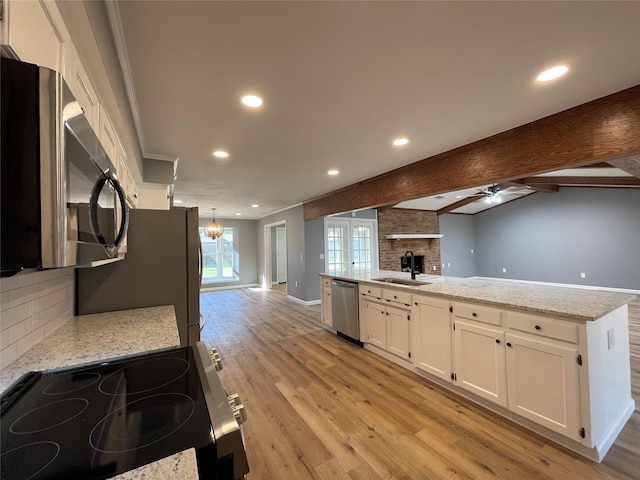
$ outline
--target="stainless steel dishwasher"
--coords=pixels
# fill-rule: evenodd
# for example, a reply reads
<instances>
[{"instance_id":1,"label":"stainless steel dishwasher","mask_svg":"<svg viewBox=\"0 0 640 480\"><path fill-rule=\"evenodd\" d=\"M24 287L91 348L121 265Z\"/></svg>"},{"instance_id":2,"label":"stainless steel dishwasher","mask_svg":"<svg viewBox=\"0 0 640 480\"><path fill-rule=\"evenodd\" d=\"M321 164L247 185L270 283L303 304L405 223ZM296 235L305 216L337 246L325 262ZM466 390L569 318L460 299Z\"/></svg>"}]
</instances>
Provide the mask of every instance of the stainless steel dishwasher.
<instances>
[{"instance_id":1,"label":"stainless steel dishwasher","mask_svg":"<svg viewBox=\"0 0 640 480\"><path fill-rule=\"evenodd\" d=\"M358 298L358 284L354 282L350 282L342 280L333 279L331 285L332 321L338 335L356 344L363 346L359 339L359 321Z\"/></svg>"}]
</instances>

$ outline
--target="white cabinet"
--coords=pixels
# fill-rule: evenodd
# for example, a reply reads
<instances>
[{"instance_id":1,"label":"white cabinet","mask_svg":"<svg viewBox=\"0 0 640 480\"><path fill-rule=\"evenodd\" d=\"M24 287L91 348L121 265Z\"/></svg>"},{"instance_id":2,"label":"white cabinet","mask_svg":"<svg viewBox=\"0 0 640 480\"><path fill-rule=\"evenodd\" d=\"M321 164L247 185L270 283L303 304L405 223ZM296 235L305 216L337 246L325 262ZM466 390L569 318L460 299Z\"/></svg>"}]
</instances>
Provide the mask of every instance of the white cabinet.
<instances>
[{"instance_id":1,"label":"white cabinet","mask_svg":"<svg viewBox=\"0 0 640 480\"><path fill-rule=\"evenodd\" d=\"M580 441L581 417L579 380L582 358L579 354L577 343L577 325L508 311L507 316L508 329L506 336L506 360L509 409L514 412L554 431ZM548 338L552 332L556 332L560 338L569 340L565 342Z\"/></svg>"},{"instance_id":2,"label":"white cabinet","mask_svg":"<svg viewBox=\"0 0 640 480\"><path fill-rule=\"evenodd\" d=\"M449 309L450 303L445 301L425 296L415 295L413 296L411 342L412 359L415 366L442 379L450 381L452 373L452 328Z\"/></svg>"},{"instance_id":3,"label":"white cabinet","mask_svg":"<svg viewBox=\"0 0 640 480\"><path fill-rule=\"evenodd\" d=\"M499 329L468 321L459 321L455 318L454 344L455 348L455 381L457 385L468 390L481 397L503 406L507 406L507 391L506 364L504 348L504 333Z\"/></svg>"},{"instance_id":4,"label":"white cabinet","mask_svg":"<svg viewBox=\"0 0 640 480\"><path fill-rule=\"evenodd\" d=\"M119 142L115 130L107 112L102 106L100 106L99 121L99 132L98 136L104 149L112 163L117 169L117 158L119 150Z\"/></svg>"},{"instance_id":5,"label":"white cabinet","mask_svg":"<svg viewBox=\"0 0 640 480\"><path fill-rule=\"evenodd\" d=\"M361 341L365 343L369 343L386 351L387 347L386 307L382 304L361 298L360 316L361 324Z\"/></svg>"},{"instance_id":6,"label":"white cabinet","mask_svg":"<svg viewBox=\"0 0 640 480\"><path fill-rule=\"evenodd\" d=\"M333 327L332 316L331 288L331 279L327 277L322 277L322 286L321 309L321 323L330 327Z\"/></svg>"},{"instance_id":7,"label":"white cabinet","mask_svg":"<svg viewBox=\"0 0 640 480\"><path fill-rule=\"evenodd\" d=\"M65 62L63 75L72 93L82 108L84 113L92 128L95 132L99 131L99 122L100 106L97 94L82 65L75 49L70 43L65 44Z\"/></svg>"},{"instance_id":8,"label":"white cabinet","mask_svg":"<svg viewBox=\"0 0 640 480\"><path fill-rule=\"evenodd\" d=\"M403 359L407 360L411 358L410 345L410 312L409 305L411 301L411 294L407 292L393 289L383 289L379 287L361 284L360 291L361 341L375 346Z\"/></svg>"},{"instance_id":9,"label":"white cabinet","mask_svg":"<svg viewBox=\"0 0 640 480\"><path fill-rule=\"evenodd\" d=\"M408 359L411 357L410 346L410 310L390 306L386 306L387 351L403 359Z\"/></svg>"},{"instance_id":10,"label":"white cabinet","mask_svg":"<svg viewBox=\"0 0 640 480\"><path fill-rule=\"evenodd\" d=\"M2 45L9 45L21 60L58 71L60 71L63 63L64 23L54 2L25 1L17 0L4 0L3 5L2 36Z\"/></svg>"}]
</instances>

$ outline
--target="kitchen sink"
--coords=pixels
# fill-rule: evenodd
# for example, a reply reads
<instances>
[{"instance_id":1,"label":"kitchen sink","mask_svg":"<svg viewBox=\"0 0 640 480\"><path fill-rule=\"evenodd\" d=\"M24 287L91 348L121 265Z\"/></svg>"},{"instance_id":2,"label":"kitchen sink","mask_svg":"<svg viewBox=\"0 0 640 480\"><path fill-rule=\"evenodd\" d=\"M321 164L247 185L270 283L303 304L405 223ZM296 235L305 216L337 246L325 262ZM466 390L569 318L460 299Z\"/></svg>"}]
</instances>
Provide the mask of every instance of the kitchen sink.
<instances>
[{"instance_id":1,"label":"kitchen sink","mask_svg":"<svg viewBox=\"0 0 640 480\"><path fill-rule=\"evenodd\" d=\"M404 285L411 286L415 286L428 285L432 282L426 282L417 280L409 279L404 279L389 277L382 278L376 278L371 280L376 281Z\"/></svg>"}]
</instances>

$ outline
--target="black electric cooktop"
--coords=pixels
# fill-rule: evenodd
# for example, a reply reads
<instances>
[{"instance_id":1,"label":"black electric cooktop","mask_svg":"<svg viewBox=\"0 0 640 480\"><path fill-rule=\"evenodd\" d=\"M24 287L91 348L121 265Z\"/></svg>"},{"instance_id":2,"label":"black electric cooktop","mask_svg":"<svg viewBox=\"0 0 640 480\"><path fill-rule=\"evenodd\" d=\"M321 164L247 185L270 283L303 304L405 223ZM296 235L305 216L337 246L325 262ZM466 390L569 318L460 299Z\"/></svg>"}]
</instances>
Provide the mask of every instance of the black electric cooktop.
<instances>
[{"instance_id":1,"label":"black electric cooktop","mask_svg":"<svg viewBox=\"0 0 640 480\"><path fill-rule=\"evenodd\" d=\"M37 372L26 375L2 396L0 473L3 480L24 479L103 479L136 468L189 448L205 449L214 442L210 420L199 376L190 346L160 353L141 355L127 359L53 371L47 373Z\"/></svg>"}]
</instances>

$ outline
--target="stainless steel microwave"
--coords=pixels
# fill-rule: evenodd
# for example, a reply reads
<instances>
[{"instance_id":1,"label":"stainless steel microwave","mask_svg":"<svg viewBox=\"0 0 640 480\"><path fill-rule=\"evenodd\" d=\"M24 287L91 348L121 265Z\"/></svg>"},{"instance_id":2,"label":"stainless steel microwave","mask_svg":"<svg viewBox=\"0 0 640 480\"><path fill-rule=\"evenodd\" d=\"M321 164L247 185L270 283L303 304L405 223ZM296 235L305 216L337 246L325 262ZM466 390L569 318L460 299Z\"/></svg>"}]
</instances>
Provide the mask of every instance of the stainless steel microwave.
<instances>
[{"instance_id":1,"label":"stainless steel microwave","mask_svg":"<svg viewBox=\"0 0 640 480\"><path fill-rule=\"evenodd\" d=\"M0 73L1 118L0 123L1 142L0 147L0 222L1 254L0 265L3 277L27 268L52 268L87 265L117 258L119 248L126 235L128 223L128 209L123 191L112 163L92 129L83 111L60 74L52 70L9 58L1 58Z\"/></svg>"}]
</instances>

